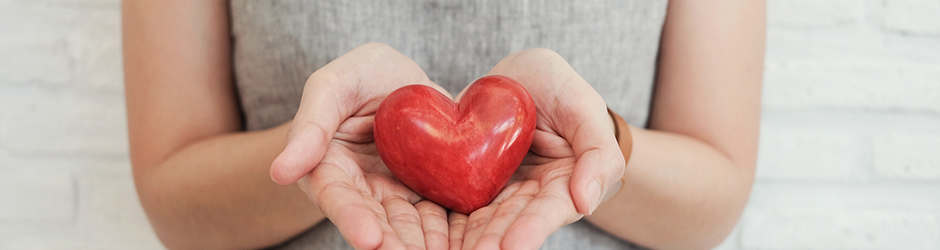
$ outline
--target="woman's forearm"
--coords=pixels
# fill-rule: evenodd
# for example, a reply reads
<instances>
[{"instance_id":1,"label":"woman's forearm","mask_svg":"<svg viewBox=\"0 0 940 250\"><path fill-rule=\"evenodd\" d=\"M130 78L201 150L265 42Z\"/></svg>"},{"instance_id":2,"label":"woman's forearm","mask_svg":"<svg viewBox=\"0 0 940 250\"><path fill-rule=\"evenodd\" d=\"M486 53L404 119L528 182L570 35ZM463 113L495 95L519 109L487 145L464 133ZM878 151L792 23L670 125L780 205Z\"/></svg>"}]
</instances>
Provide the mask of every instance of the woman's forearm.
<instances>
[{"instance_id":1,"label":"woman's forearm","mask_svg":"<svg viewBox=\"0 0 940 250\"><path fill-rule=\"evenodd\" d=\"M747 202L753 181L756 162L760 115L760 103L766 19L765 1L748 0L725 1L671 0L668 4L661 44L655 92L650 113L649 130L630 127L633 150L625 171L622 191L602 205L588 220L611 233L638 244L659 249L709 249L719 244L732 230Z\"/></svg>"},{"instance_id":2,"label":"woman's forearm","mask_svg":"<svg viewBox=\"0 0 940 250\"><path fill-rule=\"evenodd\" d=\"M317 208L296 185L280 186L271 181L268 171L272 161L285 146L288 126L283 125L272 129L256 132L223 134L194 142L174 153L159 166L135 173L136 182L141 201L157 234L168 248L205 249L259 248L279 243L299 233L325 218Z\"/></svg>"},{"instance_id":3,"label":"woman's forearm","mask_svg":"<svg viewBox=\"0 0 940 250\"><path fill-rule=\"evenodd\" d=\"M593 215L586 217L587 220L610 233L638 244L657 249L709 249L720 243L734 227L747 201L750 192L753 174L749 168L737 166L725 154L704 142L679 134L630 127L633 150L624 175L622 190L600 206Z\"/></svg>"},{"instance_id":4,"label":"woman's forearm","mask_svg":"<svg viewBox=\"0 0 940 250\"><path fill-rule=\"evenodd\" d=\"M259 248L281 242L322 220L322 216L317 208L296 185L279 186L269 178L269 169L274 158L285 147L288 125L257 132L244 132L233 78L231 33L227 0L198 1L176 0L158 1L123 1L121 5L123 55L130 153L139 198L160 240L170 249L234 249Z\"/></svg>"}]
</instances>

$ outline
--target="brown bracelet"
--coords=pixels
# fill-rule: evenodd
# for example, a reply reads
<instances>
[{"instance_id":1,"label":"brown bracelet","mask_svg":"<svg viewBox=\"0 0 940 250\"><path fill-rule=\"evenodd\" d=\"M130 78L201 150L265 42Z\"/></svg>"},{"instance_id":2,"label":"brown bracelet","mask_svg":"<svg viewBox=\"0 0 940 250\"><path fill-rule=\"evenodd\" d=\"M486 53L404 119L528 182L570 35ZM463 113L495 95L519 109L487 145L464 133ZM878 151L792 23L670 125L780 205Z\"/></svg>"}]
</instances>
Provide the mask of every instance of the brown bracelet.
<instances>
[{"instance_id":1,"label":"brown bracelet","mask_svg":"<svg viewBox=\"0 0 940 250\"><path fill-rule=\"evenodd\" d=\"M625 162L629 161L630 156L632 151L632 139L629 133L629 130L626 132L628 137L627 140L629 140L629 145L625 149L621 141L621 135L620 124L622 120L619 116L608 107L607 110L609 114L614 125L615 135L618 145L622 151L626 151L624 157ZM625 175L621 176L620 180L611 187L612 189L616 189L616 192L612 192L608 191L603 198L601 202L604 202L615 196L623 191L623 186L625 182ZM626 125L625 121L623 125Z\"/></svg>"},{"instance_id":2,"label":"brown bracelet","mask_svg":"<svg viewBox=\"0 0 940 250\"><path fill-rule=\"evenodd\" d=\"M618 123L617 115L616 115L608 106L607 111L612 120L615 132L615 137L619 144L620 138L620 129Z\"/></svg>"},{"instance_id":3,"label":"brown bracelet","mask_svg":"<svg viewBox=\"0 0 940 250\"><path fill-rule=\"evenodd\" d=\"M632 153L632 149L633 145L632 136L629 130L628 125L625 120L609 108L607 109L608 113L614 123L615 135L617 142L624 154L625 162L629 162L630 157ZM626 129L622 134L621 132L621 128ZM622 139L621 140L621 136L627 137ZM626 142L626 145L623 143Z\"/></svg>"}]
</instances>

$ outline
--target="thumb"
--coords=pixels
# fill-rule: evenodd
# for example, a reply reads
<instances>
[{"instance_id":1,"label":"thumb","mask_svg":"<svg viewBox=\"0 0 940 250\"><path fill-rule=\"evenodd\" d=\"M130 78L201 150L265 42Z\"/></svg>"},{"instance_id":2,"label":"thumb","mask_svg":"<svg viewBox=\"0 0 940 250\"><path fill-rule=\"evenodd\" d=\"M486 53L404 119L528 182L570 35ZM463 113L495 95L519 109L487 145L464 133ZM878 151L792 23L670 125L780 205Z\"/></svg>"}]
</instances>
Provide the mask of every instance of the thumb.
<instances>
[{"instance_id":1,"label":"thumb","mask_svg":"<svg viewBox=\"0 0 940 250\"><path fill-rule=\"evenodd\" d=\"M601 108L592 109L592 112L586 112L585 117L581 117L585 122L576 128L569 140L576 155L576 161L570 187L574 203L578 212L584 215L590 215L598 206L607 190L612 186L622 177L625 166L625 160L615 137L611 119L606 110L606 105Z\"/></svg>"},{"instance_id":2,"label":"thumb","mask_svg":"<svg viewBox=\"0 0 940 250\"><path fill-rule=\"evenodd\" d=\"M320 163L324 156L331 140L341 122L351 115L351 107L354 103L353 96L345 84L334 84L318 79L316 72L311 76L306 85L299 109L293 121L288 136L288 144L273 162L270 169L270 174L273 181L279 184L284 185L296 182Z\"/></svg>"}]
</instances>

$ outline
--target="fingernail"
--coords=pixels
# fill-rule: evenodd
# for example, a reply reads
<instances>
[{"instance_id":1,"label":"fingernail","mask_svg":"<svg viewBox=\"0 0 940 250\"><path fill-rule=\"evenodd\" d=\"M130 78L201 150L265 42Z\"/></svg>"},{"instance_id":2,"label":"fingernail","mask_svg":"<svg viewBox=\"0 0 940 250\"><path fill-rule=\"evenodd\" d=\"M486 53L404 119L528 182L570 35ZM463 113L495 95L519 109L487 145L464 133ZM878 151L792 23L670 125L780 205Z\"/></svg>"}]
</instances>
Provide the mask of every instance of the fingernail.
<instances>
[{"instance_id":1,"label":"fingernail","mask_svg":"<svg viewBox=\"0 0 940 250\"><path fill-rule=\"evenodd\" d=\"M601 203L607 202L609 200L620 191L623 185L622 181L618 180L618 181L614 183L612 187L609 188L607 192L604 193L603 197L600 202Z\"/></svg>"},{"instance_id":2,"label":"fingernail","mask_svg":"<svg viewBox=\"0 0 940 250\"><path fill-rule=\"evenodd\" d=\"M587 189L587 193L588 197L592 197L590 196L596 197L589 201L590 209L587 215L589 215L593 213L593 212L598 206L602 197L601 188L600 182L597 180L595 180L589 184Z\"/></svg>"}]
</instances>

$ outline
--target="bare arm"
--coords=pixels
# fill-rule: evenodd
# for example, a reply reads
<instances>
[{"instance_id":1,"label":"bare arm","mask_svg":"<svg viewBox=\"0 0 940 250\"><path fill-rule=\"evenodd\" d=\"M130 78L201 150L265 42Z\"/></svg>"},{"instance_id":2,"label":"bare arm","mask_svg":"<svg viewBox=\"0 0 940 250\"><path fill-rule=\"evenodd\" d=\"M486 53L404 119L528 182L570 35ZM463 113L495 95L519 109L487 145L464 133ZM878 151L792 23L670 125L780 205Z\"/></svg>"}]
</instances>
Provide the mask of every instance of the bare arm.
<instances>
[{"instance_id":1,"label":"bare arm","mask_svg":"<svg viewBox=\"0 0 940 250\"><path fill-rule=\"evenodd\" d=\"M763 66L765 26L765 3L761 1L708 1L670 0L662 41L658 84L654 99L649 129L630 128L633 150L624 175L623 191L602 205L588 220L609 232L638 244L659 249L704 249L716 246L727 236L738 220L748 198L754 177L760 114L760 96Z\"/></svg>"},{"instance_id":2,"label":"bare arm","mask_svg":"<svg viewBox=\"0 0 940 250\"><path fill-rule=\"evenodd\" d=\"M323 216L317 208L296 185L280 186L271 181L268 173L272 161L286 145L287 125L263 131L247 133L241 131L240 118L232 82L227 6L227 1L123 1L122 11L126 92L131 156L137 190L144 208L158 236L166 246L173 249L258 248L281 242L322 220Z\"/></svg>"}]
</instances>

